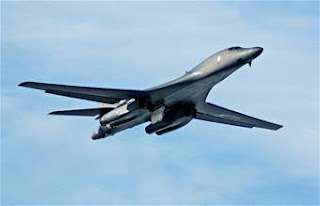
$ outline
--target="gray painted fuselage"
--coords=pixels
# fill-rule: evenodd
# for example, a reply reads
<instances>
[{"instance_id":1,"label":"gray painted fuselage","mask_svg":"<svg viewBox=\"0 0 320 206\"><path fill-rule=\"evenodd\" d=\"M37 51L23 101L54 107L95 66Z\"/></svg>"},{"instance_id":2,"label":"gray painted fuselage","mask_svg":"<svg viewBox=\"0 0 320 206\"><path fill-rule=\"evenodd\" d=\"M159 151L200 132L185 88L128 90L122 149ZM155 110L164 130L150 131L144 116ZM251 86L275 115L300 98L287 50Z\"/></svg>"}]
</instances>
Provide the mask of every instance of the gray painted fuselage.
<instances>
[{"instance_id":1,"label":"gray painted fuselage","mask_svg":"<svg viewBox=\"0 0 320 206\"><path fill-rule=\"evenodd\" d=\"M221 51L211 56L182 76L172 81L146 90L150 95L153 103L157 103L163 101L168 106L178 102L178 101L189 102L195 104L200 101L204 101L209 92L213 86L220 82L232 73L244 65L250 62L262 53L263 49L259 47L249 48L243 48L233 47L234 49L229 48Z\"/></svg>"},{"instance_id":2,"label":"gray painted fuselage","mask_svg":"<svg viewBox=\"0 0 320 206\"><path fill-rule=\"evenodd\" d=\"M251 61L262 53L263 49L259 47L249 48L231 47L231 48L223 50L207 58L187 73L176 79L161 85L144 90L148 93L150 99L151 109L152 110L159 107L174 107L174 105L186 104L195 106L198 103L204 102L212 87L223 80L228 76L238 69ZM135 126L150 120L152 113L150 110L145 110L144 114L137 118L118 127L108 128L108 131L112 134ZM181 124L185 125L192 120L191 115Z\"/></svg>"}]
</instances>

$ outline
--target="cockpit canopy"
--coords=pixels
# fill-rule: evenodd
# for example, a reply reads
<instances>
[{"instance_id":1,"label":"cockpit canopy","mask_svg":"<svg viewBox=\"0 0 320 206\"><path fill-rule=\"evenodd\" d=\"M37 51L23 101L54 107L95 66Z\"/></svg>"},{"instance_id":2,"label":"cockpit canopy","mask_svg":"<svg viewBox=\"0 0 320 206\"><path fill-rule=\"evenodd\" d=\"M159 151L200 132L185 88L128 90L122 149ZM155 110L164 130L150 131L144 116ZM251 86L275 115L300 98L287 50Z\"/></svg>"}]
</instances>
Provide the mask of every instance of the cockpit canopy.
<instances>
[{"instance_id":1,"label":"cockpit canopy","mask_svg":"<svg viewBox=\"0 0 320 206\"><path fill-rule=\"evenodd\" d=\"M242 48L238 46L234 46L236 47L232 47L228 48L228 51L237 50Z\"/></svg>"}]
</instances>

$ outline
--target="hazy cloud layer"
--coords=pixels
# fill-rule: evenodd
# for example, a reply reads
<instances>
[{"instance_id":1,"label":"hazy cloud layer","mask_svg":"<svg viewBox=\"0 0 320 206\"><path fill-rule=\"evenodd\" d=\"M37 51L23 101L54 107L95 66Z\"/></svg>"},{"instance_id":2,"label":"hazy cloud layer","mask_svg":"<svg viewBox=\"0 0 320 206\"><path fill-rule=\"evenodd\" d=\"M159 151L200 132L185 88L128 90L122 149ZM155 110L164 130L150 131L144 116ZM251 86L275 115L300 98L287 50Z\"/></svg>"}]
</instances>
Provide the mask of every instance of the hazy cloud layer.
<instances>
[{"instance_id":1,"label":"hazy cloud layer","mask_svg":"<svg viewBox=\"0 0 320 206\"><path fill-rule=\"evenodd\" d=\"M93 3L79 2L1 2L2 92L1 96L2 140L1 184L3 204L318 204L319 198L319 128L318 110L319 46L319 2L260 2L198 2L119 2L97 2ZM161 137L144 134L144 125L120 133L111 138L100 141L91 141L90 135L99 124L90 118L51 117L46 115L50 110L92 107L95 103L48 95L41 92L16 87L21 82L27 80L91 86L144 89L172 79L189 70L205 58L222 49L236 45L247 47L260 46L265 48L264 53L254 62L252 68L245 66L213 89L207 100L245 113L282 124L284 128L276 132L256 129L246 129L198 121L194 120L184 128Z\"/></svg>"}]
</instances>

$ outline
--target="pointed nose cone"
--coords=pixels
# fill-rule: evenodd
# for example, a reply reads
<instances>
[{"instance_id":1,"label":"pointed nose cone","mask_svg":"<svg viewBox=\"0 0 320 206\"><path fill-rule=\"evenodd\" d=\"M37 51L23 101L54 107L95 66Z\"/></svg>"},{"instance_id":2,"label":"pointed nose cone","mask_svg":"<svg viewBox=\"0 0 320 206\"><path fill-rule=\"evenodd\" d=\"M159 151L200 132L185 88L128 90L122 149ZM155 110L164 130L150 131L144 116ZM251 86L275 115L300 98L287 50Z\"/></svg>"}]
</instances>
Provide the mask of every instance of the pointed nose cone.
<instances>
[{"instance_id":1,"label":"pointed nose cone","mask_svg":"<svg viewBox=\"0 0 320 206\"><path fill-rule=\"evenodd\" d=\"M257 57L263 52L263 48L259 47L255 47L251 48L245 49L243 56L243 58L246 62L250 62Z\"/></svg>"},{"instance_id":2,"label":"pointed nose cone","mask_svg":"<svg viewBox=\"0 0 320 206\"><path fill-rule=\"evenodd\" d=\"M255 58L260 55L263 51L263 48L261 47L256 47L252 48L254 56L256 56L253 58Z\"/></svg>"}]
</instances>

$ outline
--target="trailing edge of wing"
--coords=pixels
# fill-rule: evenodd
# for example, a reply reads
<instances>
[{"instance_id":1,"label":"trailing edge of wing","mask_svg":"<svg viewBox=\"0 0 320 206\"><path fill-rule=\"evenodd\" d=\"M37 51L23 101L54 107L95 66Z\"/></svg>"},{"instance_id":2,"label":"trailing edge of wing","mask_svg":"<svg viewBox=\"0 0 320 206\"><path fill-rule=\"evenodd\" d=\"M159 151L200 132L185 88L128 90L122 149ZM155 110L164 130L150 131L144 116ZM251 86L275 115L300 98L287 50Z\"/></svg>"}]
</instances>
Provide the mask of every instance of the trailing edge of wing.
<instances>
[{"instance_id":1,"label":"trailing edge of wing","mask_svg":"<svg viewBox=\"0 0 320 206\"><path fill-rule=\"evenodd\" d=\"M114 103L124 99L134 98L146 96L146 92L139 90L134 90L114 89L110 89L91 87L83 87L63 85L54 84L50 84L34 82L24 82L18 85L20 86L27 87L31 88L44 90L48 93L64 96L81 99L89 100L98 102L109 103Z\"/></svg>"},{"instance_id":2,"label":"trailing edge of wing","mask_svg":"<svg viewBox=\"0 0 320 206\"><path fill-rule=\"evenodd\" d=\"M277 130L281 128L283 126L273 123L269 122L252 117L221 107L210 103L201 103L197 105L196 106L196 111L195 118L198 119L203 120L220 123L238 126L250 128L256 127L273 130Z\"/></svg>"},{"instance_id":3,"label":"trailing edge of wing","mask_svg":"<svg viewBox=\"0 0 320 206\"><path fill-rule=\"evenodd\" d=\"M62 115L79 116L95 116L103 114L108 112L112 110L114 108L110 108L103 107L101 108L94 108L84 109L72 110L54 111L48 114L51 115Z\"/></svg>"}]
</instances>

